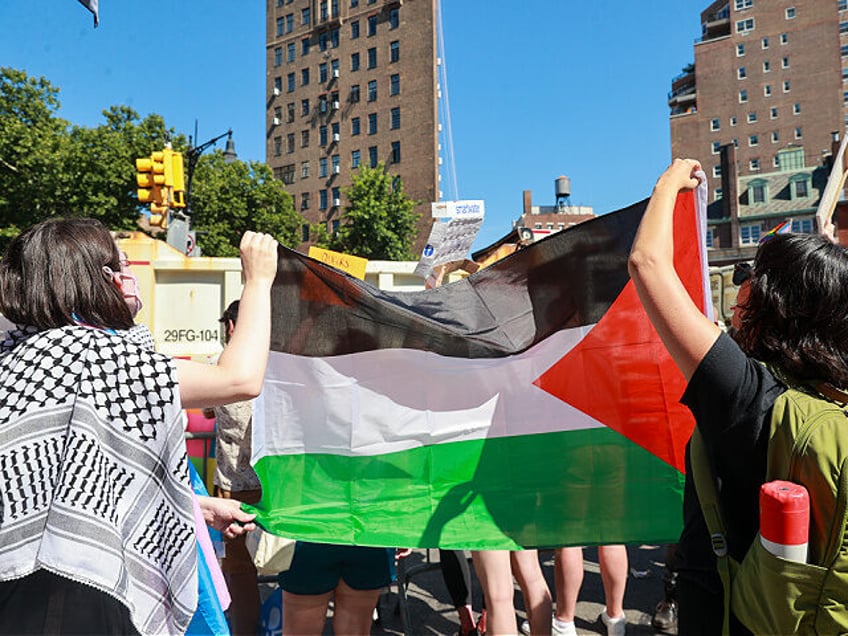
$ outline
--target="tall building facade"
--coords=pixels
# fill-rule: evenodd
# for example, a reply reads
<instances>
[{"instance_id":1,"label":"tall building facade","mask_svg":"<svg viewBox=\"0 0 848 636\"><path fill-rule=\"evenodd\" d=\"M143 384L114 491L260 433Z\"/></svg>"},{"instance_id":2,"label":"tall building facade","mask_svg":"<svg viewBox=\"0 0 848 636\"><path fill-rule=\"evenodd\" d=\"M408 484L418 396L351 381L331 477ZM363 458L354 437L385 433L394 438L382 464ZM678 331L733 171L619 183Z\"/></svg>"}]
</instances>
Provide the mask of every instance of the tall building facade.
<instances>
[{"instance_id":1,"label":"tall building facade","mask_svg":"<svg viewBox=\"0 0 848 636\"><path fill-rule=\"evenodd\" d=\"M669 97L672 156L699 159L711 185L707 242L712 263L719 264L751 257L761 236L784 219L792 219L793 231L815 231L813 215L828 176L833 138L842 134L846 121L846 97L848 68L848 2L844 0L716 0L701 13L702 37L694 46L695 61L673 80Z\"/></svg>"},{"instance_id":2,"label":"tall building facade","mask_svg":"<svg viewBox=\"0 0 848 636\"><path fill-rule=\"evenodd\" d=\"M406 193L420 204L419 243L426 239L430 223L430 204L438 198L438 94L436 24L436 0L267 0L267 83L266 88L267 162L292 195L296 209L311 223L325 223L329 232L337 228L346 203L343 191L360 165L374 166L383 161L389 173L401 177ZM303 226L302 247L310 241L308 225Z\"/></svg>"}]
</instances>

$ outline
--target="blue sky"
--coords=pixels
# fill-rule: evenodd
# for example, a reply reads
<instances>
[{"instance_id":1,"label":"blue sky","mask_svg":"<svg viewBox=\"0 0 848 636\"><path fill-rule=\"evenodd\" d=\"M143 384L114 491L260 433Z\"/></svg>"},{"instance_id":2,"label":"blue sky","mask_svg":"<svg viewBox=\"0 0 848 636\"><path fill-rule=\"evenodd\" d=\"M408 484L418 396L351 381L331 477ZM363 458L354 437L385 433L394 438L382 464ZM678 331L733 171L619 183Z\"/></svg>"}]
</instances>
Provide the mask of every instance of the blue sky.
<instances>
[{"instance_id":1,"label":"blue sky","mask_svg":"<svg viewBox=\"0 0 848 636\"><path fill-rule=\"evenodd\" d=\"M459 197L486 200L486 218L473 249L479 249L506 234L521 211L523 189L532 190L534 203L545 206L554 203L554 179L561 174L571 177L572 204L593 206L598 214L614 210L648 196L657 176L671 160L666 96L673 76L694 59L693 44L700 33L699 15L709 0L587 0L442 0L444 42ZM60 89L61 116L76 125L95 126L103 122L102 111L113 104L127 104L142 116L159 112L176 131L192 135L196 119L200 143L232 128L239 158L265 160L265 3L258 0L100 0L100 26L94 30L91 14L76 0L1 0L0 5L0 65L22 69L35 76L44 76Z\"/></svg>"}]
</instances>

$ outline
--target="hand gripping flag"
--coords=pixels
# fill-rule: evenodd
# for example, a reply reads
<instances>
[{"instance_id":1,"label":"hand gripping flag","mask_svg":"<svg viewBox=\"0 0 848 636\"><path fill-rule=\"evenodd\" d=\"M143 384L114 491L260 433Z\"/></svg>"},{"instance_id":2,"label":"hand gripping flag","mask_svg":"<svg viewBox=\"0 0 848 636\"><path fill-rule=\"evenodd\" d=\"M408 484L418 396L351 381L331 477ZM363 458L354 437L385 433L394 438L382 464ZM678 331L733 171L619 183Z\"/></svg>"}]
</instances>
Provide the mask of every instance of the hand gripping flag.
<instances>
[{"instance_id":1,"label":"hand gripping flag","mask_svg":"<svg viewBox=\"0 0 848 636\"><path fill-rule=\"evenodd\" d=\"M387 293L295 252L283 248L272 296L272 351L262 395L255 404L252 456L264 494L256 509L259 523L276 534L318 542L381 546L505 549L646 541L675 541L680 531L685 444L695 423L679 401L685 383L647 318L627 273L627 257L647 200L556 234L458 282L423 292ZM679 195L675 211L675 265L692 298L703 309L710 295L702 246L704 200L690 192Z\"/></svg>"}]
</instances>

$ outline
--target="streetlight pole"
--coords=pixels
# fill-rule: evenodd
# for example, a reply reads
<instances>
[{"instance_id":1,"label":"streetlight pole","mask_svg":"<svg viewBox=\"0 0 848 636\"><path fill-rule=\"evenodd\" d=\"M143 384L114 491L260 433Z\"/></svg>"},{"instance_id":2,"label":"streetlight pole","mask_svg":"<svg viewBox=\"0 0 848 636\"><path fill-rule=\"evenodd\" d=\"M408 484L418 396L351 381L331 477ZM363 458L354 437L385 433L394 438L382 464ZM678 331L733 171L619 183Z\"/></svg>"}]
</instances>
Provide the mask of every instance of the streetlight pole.
<instances>
[{"instance_id":1,"label":"streetlight pole","mask_svg":"<svg viewBox=\"0 0 848 636\"><path fill-rule=\"evenodd\" d=\"M189 147L186 153L186 206L183 212L172 212L170 221L168 225L167 243L189 256L200 256L200 249L196 244L195 234L190 228L192 212L192 187L194 171L200 157L203 152L227 136L226 146L223 152L225 163L232 164L237 158L234 143L232 137L232 128L227 131L198 146L193 146L193 138L189 136ZM195 140L197 134L195 125Z\"/></svg>"}]
</instances>

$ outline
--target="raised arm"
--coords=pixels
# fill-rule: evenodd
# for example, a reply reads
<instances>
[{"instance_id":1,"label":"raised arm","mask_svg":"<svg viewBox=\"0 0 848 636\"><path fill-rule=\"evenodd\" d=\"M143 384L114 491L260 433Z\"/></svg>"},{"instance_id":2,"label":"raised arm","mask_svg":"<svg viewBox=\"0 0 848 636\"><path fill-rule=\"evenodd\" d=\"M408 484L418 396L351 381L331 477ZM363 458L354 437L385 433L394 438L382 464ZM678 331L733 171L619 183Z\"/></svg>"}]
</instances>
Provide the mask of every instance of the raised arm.
<instances>
[{"instance_id":1,"label":"raised arm","mask_svg":"<svg viewBox=\"0 0 848 636\"><path fill-rule=\"evenodd\" d=\"M230 341L222 353L216 365L202 364L184 360L175 360L183 408L199 408L220 405L256 397L260 392L269 354L271 310L270 291L276 274L278 242L269 235L246 232L242 239L240 247L244 282L239 311L239 317Z\"/></svg>"},{"instance_id":2,"label":"raised arm","mask_svg":"<svg viewBox=\"0 0 848 636\"><path fill-rule=\"evenodd\" d=\"M643 305L651 321L676 364L688 382L697 367L720 334L720 329L701 313L690 297L674 269L673 212L678 192L697 187L698 183L695 173L701 167L697 161L676 159L658 180L636 235L628 263L629 271Z\"/></svg>"}]
</instances>

